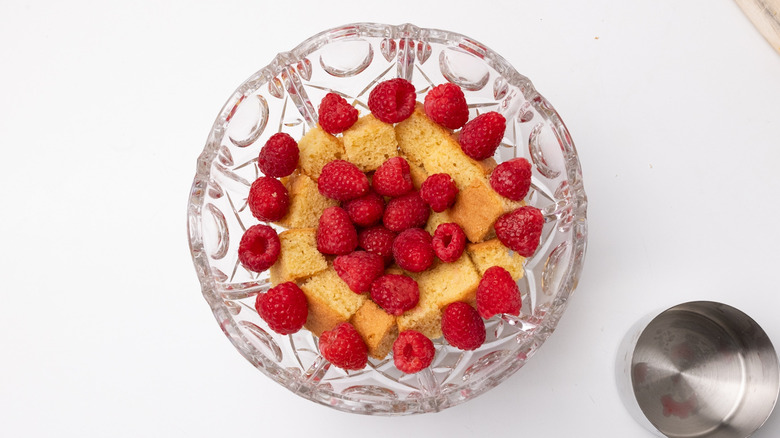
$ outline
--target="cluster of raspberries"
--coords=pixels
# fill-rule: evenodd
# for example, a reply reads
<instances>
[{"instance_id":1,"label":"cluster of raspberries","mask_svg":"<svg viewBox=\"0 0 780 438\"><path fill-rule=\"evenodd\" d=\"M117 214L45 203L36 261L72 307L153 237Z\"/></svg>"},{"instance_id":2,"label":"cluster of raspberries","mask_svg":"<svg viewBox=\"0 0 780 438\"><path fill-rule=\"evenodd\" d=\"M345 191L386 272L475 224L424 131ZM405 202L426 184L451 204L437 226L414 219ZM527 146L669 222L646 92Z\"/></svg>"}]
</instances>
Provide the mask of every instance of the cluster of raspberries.
<instances>
[{"instance_id":1,"label":"cluster of raspberries","mask_svg":"<svg viewBox=\"0 0 780 438\"><path fill-rule=\"evenodd\" d=\"M457 222L438 225L432 236L424 229L431 211L442 212L453 205L459 191L450 175L443 173L430 175L416 191L411 180L409 163L403 157L392 157L374 171L371 180L354 164L344 160L335 160L325 165L317 182L319 192L326 197L339 201L340 205L325 209L320 217L316 234L317 250L332 257L335 271L354 293L368 293L372 300L389 314L400 315L416 306L420 298L417 281L406 275L385 273L385 268L394 263L407 272L422 272L431 267L436 257L445 264L457 261L465 250L466 236ZM451 345L464 350L474 350L484 343L486 334L483 320L498 314L520 315L521 295L517 285L504 268L495 266L485 272L477 288L476 309L463 302L452 303L443 310L441 326L444 337ZM424 109L430 119L448 129L461 129L458 140L464 153L476 160L483 160L494 154L504 135L505 118L496 112L484 113L469 121L469 110L462 90L456 85L448 83L432 88L425 97ZM276 133L269 138L259 153L257 164L263 175L251 185L247 203L253 216L264 223L278 221L288 213L289 194L278 178L291 175L298 166L299 152L296 141L286 133ZM256 311L271 329L280 334L293 334L302 328L308 316L307 298L294 282L284 282L257 296ZM495 224L496 236L509 248L524 256L531 256L538 245L544 219L539 210L532 207L523 207L500 217ZM415 86L402 78L378 83L369 95L368 106L375 118L387 123L398 123L409 117L416 106ZM344 369L362 369L367 363L367 347L354 326L345 322L322 334L319 340L320 353L334 365ZM247 228L239 244L239 260L248 269L259 272L269 269L279 257L280 242L275 230L265 223ZM395 366L404 373L414 373L430 366L435 352L432 341L418 331L401 332L392 347ZM531 165L520 157L501 164L494 169L489 181L495 191L506 198L521 201L530 188ZM350 128L358 120L358 111L337 93L328 93L321 102L318 113L320 127L330 134L338 134Z\"/></svg>"}]
</instances>

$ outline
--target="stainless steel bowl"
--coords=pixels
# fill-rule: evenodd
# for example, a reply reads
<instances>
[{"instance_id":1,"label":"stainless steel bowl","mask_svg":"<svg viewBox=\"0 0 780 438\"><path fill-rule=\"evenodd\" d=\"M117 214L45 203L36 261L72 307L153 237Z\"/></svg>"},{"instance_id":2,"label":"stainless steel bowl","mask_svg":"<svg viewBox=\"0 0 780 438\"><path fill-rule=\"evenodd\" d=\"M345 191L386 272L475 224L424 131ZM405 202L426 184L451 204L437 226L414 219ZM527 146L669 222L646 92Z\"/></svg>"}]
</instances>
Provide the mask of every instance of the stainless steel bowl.
<instances>
[{"instance_id":1,"label":"stainless steel bowl","mask_svg":"<svg viewBox=\"0 0 780 438\"><path fill-rule=\"evenodd\" d=\"M625 356L630 382L629 388L641 412L656 430L668 437L692 437L733 438L750 436L765 422L774 408L780 388L780 368L777 355L767 335L755 321L737 309L721 303L698 301L678 305L664 311L651 320L640 333L630 353Z\"/></svg>"}]
</instances>

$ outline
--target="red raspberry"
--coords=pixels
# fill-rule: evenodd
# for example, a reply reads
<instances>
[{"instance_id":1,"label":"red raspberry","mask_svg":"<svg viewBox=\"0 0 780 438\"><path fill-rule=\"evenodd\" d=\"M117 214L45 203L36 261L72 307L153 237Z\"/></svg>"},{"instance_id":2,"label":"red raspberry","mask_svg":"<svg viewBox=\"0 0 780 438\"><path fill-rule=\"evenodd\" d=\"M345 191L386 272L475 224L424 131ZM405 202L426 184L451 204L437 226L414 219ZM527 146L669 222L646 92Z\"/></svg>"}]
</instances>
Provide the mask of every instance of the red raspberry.
<instances>
[{"instance_id":1,"label":"red raspberry","mask_svg":"<svg viewBox=\"0 0 780 438\"><path fill-rule=\"evenodd\" d=\"M280 252L280 241L275 230L268 225L258 224L247 229L240 240L238 252L238 257L243 266L252 271L261 272L271 267L276 261Z\"/></svg>"},{"instance_id":2,"label":"red raspberry","mask_svg":"<svg viewBox=\"0 0 780 438\"><path fill-rule=\"evenodd\" d=\"M257 162L260 171L267 176L276 177L284 177L293 173L297 166L299 158L299 150L296 141L288 134L279 132L270 137L260 151Z\"/></svg>"},{"instance_id":3,"label":"red raspberry","mask_svg":"<svg viewBox=\"0 0 780 438\"><path fill-rule=\"evenodd\" d=\"M359 246L367 251L378 255L382 257L387 266L393 261L392 248L392 244L397 234L381 225L377 225L360 231L358 237Z\"/></svg>"},{"instance_id":4,"label":"red raspberry","mask_svg":"<svg viewBox=\"0 0 780 438\"><path fill-rule=\"evenodd\" d=\"M259 294L256 299L255 307L259 315L269 326L274 331L280 334L286 335L294 333L301 329L305 323L308 315L308 306L306 297L302 290L293 282L284 282L270 289L265 294Z\"/></svg>"},{"instance_id":5,"label":"red raspberry","mask_svg":"<svg viewBox=\"0 0 780 438\"><path fill-rule=\"evenodd\" d=\"M416 95L414 86L408 81L402 78L397 78L381 82L369 93L368 106L373 115L378 119L386 123L395 123L403 121L413 113L416 102Z\"/></svg>"},{"instance_id":6,"label":"red raspberry","mask_svg":"<svg viewBox=\"0 0 780 438\"><path fill-rule=\"evenodd\" d=\"M371 226L379 222L382 218L385 205L384 198L371 190L369 193L361 197L345 202L342 206L347 212L352 222L361 227L366 227Z\"/></svg>"},{"instance_id":7,"label":"red raspberry","mask_svg":"<svg viewBox=\"0 0 780 438\"><path fill-rule=\"evenodd\" d=\"M407 374L416 373L428 367L432 363L435 353L435 349L432 341L427 337L421 333L413 330L409 330L401 332L394 342L392 347L394 363L399 370Z\"/></svg>"},{"instance_id":8,"label":"red raspberry","mask_svg":"<svg viewBox=\"0 0 780 438\"><path fill-rule=\"evenodd\" d=\"M318 121L323 130L331 134L341 133L351 127L358 120L358 110L351 105L342 97L335 93L330 92L321 101L318 112Z\"/></svg>"},{"instance_id":9,"label":"red raspberry","mask_svg":"<svg viewBox=\"0 0 780 438\"><path fill-rule=\"evenodd\" d=\"M351 253L357 247L357 232L348 215L341 207L334 206L325 209L320 217L316 235L317 249L324 254L339 255Z\"/></svg>"},{"instance_id":10,"label":"red raspberry","mask_svg":"<svg viewBox=\"0 0 780 438\"><path fill-rule=\"evenodd\" d=\"M497 314L508 314L519 316L521 308L521 295L518 286L507 270L499 266L492 266L486 270L477 288L476 296L477 310L481 317L487 319Z\"/></svg>"},{"instance_id":11,"label":"red raspberry","mask_svg":"<svg viewBox=\"0 0 780 438\"><path fill-rule=\"evenodd\" d=\"M459 143L464 153L475 160L483 160L490 157L494 154L502 139L506 128L506 120L502 115L496 112L487 112L476 117L467 123L460 132Z\"/></svg>"},{"instance_id":12,"label":"red raspberry","mask_svg":"<svg viewBox=\"0 0 780 438\"><path fill-rule=\"evenodd\" d=\"M493 171L489 181L491 186L498 194L512 200L518 201L523 199L527 194L529 190L531 182L531 164L524 158L516 158L499 164Z\"/></svg>"},{"instance_id":13,"label":"red raspberry","mask_svg":"<svg viewBox=\"0 0 780 438\"><path fill-rule=\"evenodd\" d=\"M388 202L383 215L383 224L392 231L399 232L409 228L424 226L430 216L430 210L417 191L392 199Z\"/></svg>"},{"instance_id":14,"label":"red raspberry","mask_svg":"<svg viewBox=\"0 0 780 438\"><path fill-rule=\"evenodd\" d=\"M505 246L523 256L528 257L532 256L538 247L544 223L544 217L539 209L529 206L523 206L509 213L504 214L497 219L494 225L497 237Z\"/></svg>"},{"instance_id":15,"label":"red raspberry","mask_svg":"<svg viewBox=\"0 0 780 438\"><path fill-rule=\"evenodd\" d=\"M387 274L380 277L373 282L370 289L370 296L372 300L389 314L398 316L415 307L419 300L419 288L417 282L410 277L404 275L394 274Z\"/></svg>"},{"instance_id":16,"label":"red raspberry","mask_svg":"<svg viewBox=\"0 0 780 438\"><path fill-rule=\"evenodd\" d=\"M369 181L365 174L361 172L357 166L345 160L335 160L326 164L322 170L318 182L318 188L320 193L325 196L340 201L346 201L360 197L366 194L369 189Z\"/></svg>"},{"instance_id":17,"label":"red raspberry","mask_svg":"<svg viewBox=\"0 0 780 438\"><path fill-rule=\"evenodd\" d=\"M268 177L260 177L252 183L247 201L250 210L254 217L261 221L276 221L282 219L287 213L289 206L289 200L288 191L280 181L274 178Z\"/></svg>"},{"instance_id":18,"label":"red raspberry","mask_svg":"<svg viewBox=\"0 0 780 438\"><path fill-rule=\"evenodd\" d=\"M430 234L424 230L419 228L411 228L405 230L398 235L393 242L393 255L396 262L402 269L412 272L421 272L427 269L432 265L434 258L434 251L432 245L432 240Z\"/></svg>"},{"instance_id":19,"label":"red raspberry","mask_svg":"<svg viewBox=\"0 0 780 438\"><path fill-rule=\"evenodd\" d=\"M382 257L376 254L364 251L355 251L349 254L337 256L334 262L334 268L339 276L349 287L354 293L361 293L369 291L372 282L384 273L384 261Z\"/></svg>"},{"instance_id":20,"label":"red raspberry","mask_svg":"<svg viewBox=\"0 0 780 438\"><path fill-rule=\"evenodd\" d=\"M358 370L362 369L366 366L368 357L368 350L366 345L359 333L349 322L342 322L333 329L322 333L319 339L320 354L334 366L347 370Z\"/></svg>"},{"instance_id":21,"label":"red raspberry","mask_svg":"<svg viewBox=\"0 0 780 438\"><path fill-rule=\"evenodd\" d=\"M450 83L446 83L437 86L430 90L425 97L424 106L425 111L428 117L435 122L447 128L455 130L460 128L468 121L469 115L469 111L463 91L457 85Z\"/></svg>"},{"instance_id":22,"label":"red raspberry","mask_svg":"<svg viewBox=\"0 0 780 438\"><path fill-rule=\"evenodd\" d=\"M451 177L447 173L432 174L423 182L420 188L420 195L425 202L429 204L432 210L436 212L441 212L447 209L454 203L456 196L459 191Z\"/></svg>"},{"instance_id":23,"label":"red raspberry","mask_svg":"<svg viewBox=\"0 0 780 438\"><path fill-rule=\"evenodd\" d=\"M372 179L372 184L375 191L379 194L384 196L395 197L401 196L413 190L413 185L410 174L410 167L407 161L401 157L394 157L387 160L377 168Z\"/></svg>"},{"instance_id":24,"label":"red raspberry","mask_svg":"<svg viewBox=\"0 0 780 438\"><path fill-rule=\"evenodd\" d=\"M445 340L453 346L463 350L475 350L483 344L486 338L486 331L484 322L476 310L465 302L453 302L446 307L442 314L441 328Z\"/></svg>"},{"instance_id":25,"label":"red raspberry","mask_svg":"<svg viewBox=\"0 0 780 438\"><path fill-rule=\"evenodd\" d=\"M445 223L437 226L432 241L433 249L437 257L445 263L451 263L457 261L461 256L464 250L466 242L466 237L464 232L460 226L456 223Z\"/></svg>"}]
</instances>

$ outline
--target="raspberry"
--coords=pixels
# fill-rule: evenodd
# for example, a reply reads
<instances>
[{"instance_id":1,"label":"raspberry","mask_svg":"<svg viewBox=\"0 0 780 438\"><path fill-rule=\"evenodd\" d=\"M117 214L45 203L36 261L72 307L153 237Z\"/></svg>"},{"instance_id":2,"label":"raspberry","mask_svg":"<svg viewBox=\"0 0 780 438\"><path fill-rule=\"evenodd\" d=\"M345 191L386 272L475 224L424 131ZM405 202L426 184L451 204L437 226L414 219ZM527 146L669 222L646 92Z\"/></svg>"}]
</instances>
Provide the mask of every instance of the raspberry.
<instances>
[{"instance_id":1,"label":"raspberry","mask_svg":"<svg viewBox=\"0 0 780 438\"><path fill-rule=\"evenodd\" d=\"M366 227L371 226L379 222L382 218L385 205L384 198L370 190L369 193L361 197L345 202L343 206L350 218L357 226Z\"/></svg>"},{"instance_id":2,"label":"raspberry","mask_svg":"<svg viewBox=\"0 0 780 438\"><path fill-rule=\"evenodd\" d=\"M504 214L497 219L494 226L498 239L507 247L522 256L527 257L532 256L539 244L544 221L543 215L539 209L529 206L523 206L509 213Z\"/></svg>"},{"instance_id":3,"label":"raspberry","mask_svg":"<svg viewBox=\"0 0 780 438\"><path fill-rule=\"evenodd\" d=\"M377 225L360 231L358 237L359 246L367 251L378 255L382 257L387 266L393 261L392 248L392 244L397 234L381 225Z\"/></svg>"},{"instance_id":4,"label":"raspberry","mask_svg":"<svg viewBox=\"0 0 780 438\"><path fill-rule=\"evenodd\" d=\"M349 287L353 292L360 293L369 291L372 282L384 273L384 261L382 257L376 254L364 251L355 251L349 254L336 257L334 264L334 268L339 276Z\"/></svg>"},{"instance_id":5,"label":"raspberry","mask_svg":"<svg viewBox=\"0 0 780 438\"><path fill-rule=\"evenodd\" d=\"M401 157L394 157L385 161L375 172L372 179L372 184L375 191L379 194L384 196L395 197L401 196L413 190L413 185L410 174L410 167L407 161Z\"/></svg>"},{"instance_id":6,"label":"raspberry","mask_svg":"<svg viewBox=\"0 0 780 438\"><path fill-rule=\"evenodd\" d=\"M487 319L497 314L508 314L519 316L521 308L521 296L519 288L507 270L499 266L492 266L486 270L477 288L476 296L477 310L481 317Z\"/></svg>"},{"instance_id":7,"label":"raspberry","mask_svg":"<svg viewBox=\"0 0 780 438\"><path fill-rule=\"evenodd\" d=\"M289 200L288 191L280 181L274 178L266 177L260 177L253 182L247 200L248 205L253 216L261 221L276 221L282 219L287 213L289 206Z\"/></svg>"},{"instance_id":8,"label":"raspberry","mask_svg":"<svg viewBox=\"0 0 780 438\"><path fill-rule=\"evenodd\" d=\"M365 343L356 329L349 322L342 322L333 329L322 333L319 339L320 354L334 366L347 370L359 370L365 367L368 359L368 350Z\"/></svg>"},{"instance_id":9,"label":"raspberry","mask_svg":"<svg viewBox=\"0 0 780 438\"><path fill-rule=\"evenodd\" d=\"M432 265L434 258L434 253L430 234L424 230L419 228L411 228L405 230L398 235L393 242L393 255L396 262L402 269L412 272L421 272L427 269Z\"/></svg>"},{"instance_id":10,"label":"raspberry","mask_svg":"<svg viewBox=\"0 0 780 438\"><path fill-rule=\"evenodd\" d=\"M416 373L428 367L432 363L435 353L435 349L432 341L427 337L421 333L413 330L409 330L401 332L394 342L392 347L394 363L399 370L407 374Z\"/></svg>"},{"instance_id":11,"label":"raspberry","mask_svg":"<svg viewBox=\"0 0 780 438\"><path fill-rule=\"evenodd\" d=\"M447 209L454 203L458 190L450 175L443 173L437 173L429 176L422 184L420 188L420 195L425 202L430 205L431 209L436 212L441 212Z\"/></svg>"},{"instance_id":12,"label":"raspberry","mask_svg":"<svg viewBox=\"0 0 780 438\"><path fill-rule=\"evenodd\" d=\"M486 331L484 322L476 310L465 302L453 302L446 307L442 314L441 328L445 340L453 346L463 350L474 350L482 345L486 338Z\"/></svg>"},{"instance_id":13,"label":"raspberry","mask_svg":"<svg viewBox=\"0 0 780 438\"><path fill-rule=\"evenodd\" d=\"M464 153L475 160L483 160L490 157L494 154L502 139L506 128L506 120L502 115L496 112L487 112L476 117L467 123L460 132L459 143Z\"/></svg>"},{"instance_id":14,"label":"raspberry","mask_svg":"<svg viewBox=\"0 0 780 438\"><path fill-rule=\"evenodd\" d=\"M430 214L430 210L417 191L392 199L388 202L383 215L383 224L392 231L399 232L409 228L423 226L427 221Z\"/></svg>"},{"instance_id":15,"label":"raspberry","mask_svg":"<svg viewBox=\"0 0 780 438\"><path fill-rule=\"evenodd\" d=\"M306 296L298 286L292 282L284 282L270 289L265 294L259 294L256 299L255 307L259 315L269 326L274 331L280 334L286 335L294 333L301 329L307 320L308 312L308 306Z\"/></svg>"},{"instance_id":16,"label":"raspberry","mask_svg":"<svg viewBox=\"0 0 780 438\"><path fill-rule=\"evenodd\" d=\"M318 121L323 130L331 134L341 133L351 127L358 120L358 110L352 106L342 97L335 93L330 92L321 101L318 112Z\"/></svg>"},{"instance_id":17,"label":"raspberry","mask_svg":"<svg viewBox=\"0 0 780 438\"><path fill-rule=\"evenodd\" d=\"M369 181L365 174L362 173L356 165L344 160L335 160L328 163L323 167L318 182L318 188L320 193L325 196L340 201L346 201L360 197L366 194L369 189Z\"/></svg>"},{"instance_id":18,"label":"raspberry","mask_svg":"<svg viewBox=\"0 0 780 438\"><path fill-rule=\"evenodd\" d=\"M430 90L425 97L424 106L425 111L428 117L438 124L450 129L459 129L468 121L469 111L463 91L457 85L450 83L446 83L437 86Z\"/></svg>"},{"instance_id":19,"label":"raspberry","mask_svg":"<svg viewBox=\"0 0 780 438\"><path fill-rule=\"evenodd\" d=\"M466 238L465 234L461 227L456 223L445 223L437 226L432 241L433 250L439 259L446 263L451 263L457 261L461 256L465 248Z\"/></svg>"},{"instance_id":20,"label":"raspberry","mask_svg":"<svg viewBox=\"0 0 780 438\"><path fill-rule=\"evenodd\" d=\"M499 164L493 171L489 181L492 188L499 194L509 199L517 201L521 200L525 197L529 190L531 182L531 164L524 158L516 158Z\"/></svg>"},{"instance_id":21,"label":"raspberry","mask_svg":"<svg viewBox=\"0 0 780 438\"><path fill-rule=\"evenodd\" d=\"M293 173L297 166L299 158L299 150L296 141L288 134L279 132L270 137L260 151L257 162L260 171L267 176L276 177L284 177Z\"/></svg>"},{"instance_id":22,"label":"raspberry","mask_svg":"<svg viewBox=\"0 0 780 438\"><path fill-rule=\"evenodd\" d=\"M416 95L414 86L408 81L402 78L397 78L381 82L369 93L368 106L373 115L378 119L386 123L395 123L403 121L413 113L416 102Z\"/></svg>"},{"instance_id":23,"label":"raspberry","mask_svg":"<svg viewBox=\"0 0 780 438\"><path fill-rule=\"evenodd\" d=\"M419 300L419 288L417 282L410 277L404 275L394 274L386 274L376 279L372 284L370 290L370 296L372 300L389 314L398 316L415 307Z\"/></svg>"},{"instance_id":24,"label":"raspberry","mask_svg":"<svg viewBox=\"0 0 780 438\"><path fill-rule=\"evenodd\" d=\"M276 261L280 252L280 241L275 230L268 225L258 224L247 229L240 240L238 252L238 257L243 266L252 271L261 272L271 267Z\"/></svg>"},{"instance_id":25,"label":"raspberry","mask_svg":"<svg viewBox=\"0 0 780 438\"><path fill-rule=\"evenodd\" d=\"M320 217L316 235L317 248L322 254L340 255L347 254L353 251L357 245L357 232L349 218L348 214L340 207L334 206L325 209Z\"/></svg>"}]
</instances>

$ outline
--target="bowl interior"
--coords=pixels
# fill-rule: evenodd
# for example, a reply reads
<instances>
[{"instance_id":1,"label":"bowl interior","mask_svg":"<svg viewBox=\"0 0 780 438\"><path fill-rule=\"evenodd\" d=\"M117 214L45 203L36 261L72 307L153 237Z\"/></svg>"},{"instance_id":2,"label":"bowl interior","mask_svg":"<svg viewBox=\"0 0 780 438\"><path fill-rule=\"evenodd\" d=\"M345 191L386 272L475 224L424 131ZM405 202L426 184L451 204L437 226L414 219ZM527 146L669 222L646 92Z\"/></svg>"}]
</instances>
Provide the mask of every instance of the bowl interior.
<instances>
[{"instance_id":1,"label":"bowl interior","mask_svg":"<svg viewBox=\"0 0 780 438\"><path fill-rule=\"evenodd\" d=\"M780 389L780 370L776 353L767 335L755 321L737 309L720 303L701 301L678 305L662 313L650 322L638 339L632 359L632 383L639 406L652 424L668 437L748 437L765 422L773 409Z\"/></svg>"},{"instance_id":2,"label":"bowl interior","mask_svg":"<svg viewBox=\"0 0 780 438\"><path fill-rule=\"evenodd\" d=\"M238 87L220 112L198 161L188 208L188 224L191 252L203 293L221 328L243 356L268 376L305 398L345 411L393 415L437 411L475 397L504 380L526 362L553 331L579 278L586 246L586 200L576 150L560 117L529 81L489 48L461 34L409 25L395 26L361 22L318 33L289 52L284 52ZM245 270L237 260L237 244L244 230L257 222L245 204L250 185L260 174L256 164L257 153L270 135L282 131L298 139L317 123L316 107L326 92L337 91L366 115L368 94L376 82L397 77L407 78L415 85L420 101L432 86L449 81L463 87L472 117L481 112L498 111L508 120L505 138L495 157L498 162L523 156L533 163L532 189L525 201L543 210L546 221L539 250L525 263L525 276L518 281L524 299L520 318L493 318L485 322L489 336L481 349L465 352L451 347L442 340L435 341L437 352L432 367L414 375L404 375L394 368L391 358L371 361L364 370L346 372L330 365L318 354L317 339L305 330L285 337L270 330L254 311L254 296L270 286L267 272L258 274Z\"/></svg>"}]
</instances>

